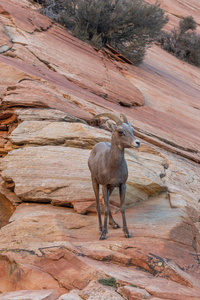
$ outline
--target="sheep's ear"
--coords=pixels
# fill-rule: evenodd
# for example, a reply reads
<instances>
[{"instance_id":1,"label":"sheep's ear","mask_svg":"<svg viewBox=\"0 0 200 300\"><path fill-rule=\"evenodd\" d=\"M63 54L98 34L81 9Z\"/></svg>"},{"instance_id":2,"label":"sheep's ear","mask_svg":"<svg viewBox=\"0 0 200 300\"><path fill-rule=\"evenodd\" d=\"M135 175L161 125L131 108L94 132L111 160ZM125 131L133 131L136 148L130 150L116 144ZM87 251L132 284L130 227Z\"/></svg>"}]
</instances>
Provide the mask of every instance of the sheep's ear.
<instances>
[{"instance_id":1,"label":"sheep's ear","mask_svg":"<svg viewBox=\"0 0 200 300\"><path fill-rule=\"evenodd\" d=\"M127 124L129 124L130 127L132 125L132 121L131 121Z\"/></svg>"},{"instance_id":2,"label":"sheep's ear","mask_svg":"<svg viewBox=\"0 0 200 300\"><path fill-rule=\"evenodd\" d=\"M107 126L110 131L115 131L116 129L116 127L112 121L108 120L107 119L106 124Z\"/></svg>"}]
</instances>

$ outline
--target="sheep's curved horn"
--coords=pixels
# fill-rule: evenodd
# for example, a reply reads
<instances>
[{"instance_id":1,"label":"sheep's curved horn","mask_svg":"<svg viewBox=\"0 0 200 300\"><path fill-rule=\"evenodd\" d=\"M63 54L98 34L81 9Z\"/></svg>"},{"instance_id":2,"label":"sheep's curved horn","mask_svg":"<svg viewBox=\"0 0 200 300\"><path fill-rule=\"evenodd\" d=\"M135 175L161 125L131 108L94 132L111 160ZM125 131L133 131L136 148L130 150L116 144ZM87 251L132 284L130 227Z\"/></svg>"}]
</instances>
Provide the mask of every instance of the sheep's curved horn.
<instances>
[{"instance_id":1,"label":"sheep's curved horn","mask_svg":"<svg viewBox=\"0 0 200 300\"><path fill-rule=\"evenodd\" d=\"M123 113L121 113L120 116L122 119L124 123L128 124L129 123L125 114Z\"/></svg>"},{"instance_id":2,"label":"sheep's curved horn","mask_svg":"<svg viewBox=\"0 0 200 300\"><path fill-rule=\"evenodd\" d=\"M119 118L115 115L111 113L103 113L95 115L94 119L95 118L103 117L107 117L112 120L118 125L121 125L122 123L123 122L119 119L121 118Z\"/></svg>"}]
</instances>

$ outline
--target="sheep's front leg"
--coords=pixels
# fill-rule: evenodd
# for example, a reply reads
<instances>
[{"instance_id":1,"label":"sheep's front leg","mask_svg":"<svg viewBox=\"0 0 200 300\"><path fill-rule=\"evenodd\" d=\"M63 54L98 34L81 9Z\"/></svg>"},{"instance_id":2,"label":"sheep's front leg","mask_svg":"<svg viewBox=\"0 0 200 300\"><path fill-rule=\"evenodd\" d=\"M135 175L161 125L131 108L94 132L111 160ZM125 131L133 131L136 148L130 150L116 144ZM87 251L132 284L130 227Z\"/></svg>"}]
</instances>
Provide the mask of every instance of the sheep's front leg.
<instances>
[{"instance_id":1,"label":"sheep's front leg","mask_svg":"<svg viewBox=\"0 0 200 300\"><path fill-rule=\"evenodd\" d=\"M121 227L119 225L119 224L115 222L114 218L113 217L110 208L109 211L109 223L112 227L116 229ZM109 197L111 195L114 189L115 188L110 188L109 191Z\"/></svg>"},{"instance_id":2,"label":"sheep's front leg","mask_svg":"<svg viewBox=\"0 0 200 300\"><path fill-rule=\"evenodd\" d=\"M120 184L119 190L120 194L120 204L122 216L123 225L123 229L125 237L130 238L131 236L128 230L126 221L125 212L125 199L126 185L124 184Z\"/></svg>"},{"instance_id":3,"label":"sheep's front leg","mask_svg":"<svg viewBox=\"0 0 200 300\"><path fill-rule=\"evenodd\" d=\"M92 179L93 189L95 194L96 200L96 205L98 217L99 223L99 229L101 235L102 233L103 228L102 226L101 211L101 206L99 196L99 185L95 179Z\"/></svg>"},{"instance_id":4,"label":"sheep's front leg","mask_svg":"<svg viewBox=\"0 0 200 300\"><path fill-rule=\"evenodd\" d=\"M107 227L109 211L109 191L107 186L103 186L102 188L104 201L104 226L103 231L100 237L100 240L106 239L106 235L108 231Z\"/></svg>"}]
</instances>

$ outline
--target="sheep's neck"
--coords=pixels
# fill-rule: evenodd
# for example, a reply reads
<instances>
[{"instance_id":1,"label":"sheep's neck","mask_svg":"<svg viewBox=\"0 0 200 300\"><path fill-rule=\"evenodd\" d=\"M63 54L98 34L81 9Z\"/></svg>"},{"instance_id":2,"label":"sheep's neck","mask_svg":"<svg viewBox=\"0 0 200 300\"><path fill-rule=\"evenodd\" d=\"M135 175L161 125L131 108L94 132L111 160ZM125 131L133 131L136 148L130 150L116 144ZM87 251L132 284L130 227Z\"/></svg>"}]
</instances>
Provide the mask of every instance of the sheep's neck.
<instances>
[{"instance_id":1,"label":"sheep's neck","mask_svg":"<svg viewBox=\"0 0 200 300\"><path fill-rule=\"evenodd\" d=\"M110 154L109 152L110 158L109 162L110 160L111 165L114 165L116 169L119 166L121 166L124 160L124 149L119 147L119 146L113 143L111 145Z\"/></svg>"}]
</instances>

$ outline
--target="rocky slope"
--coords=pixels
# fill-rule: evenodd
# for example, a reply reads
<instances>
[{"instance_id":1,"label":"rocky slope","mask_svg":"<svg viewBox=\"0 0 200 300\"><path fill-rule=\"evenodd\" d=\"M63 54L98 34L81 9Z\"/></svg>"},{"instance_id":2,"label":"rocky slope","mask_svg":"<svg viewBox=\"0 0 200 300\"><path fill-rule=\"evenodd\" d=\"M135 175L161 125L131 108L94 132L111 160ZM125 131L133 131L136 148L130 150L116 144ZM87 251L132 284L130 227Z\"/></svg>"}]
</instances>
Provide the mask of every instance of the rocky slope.
<instances>
[{"instance_id":1,"label":"rocky slope","mask_svg":"<svg viewBox=\"0 0 200 300\"><path fill-rule=\"evenodd\" d=\"M200 218L200 187L200 149L200 105L199 101L200 81L200 69L178 60L155 45L149 50L144 63L139 68L107 55L76 39L58 25L38 13L36 7L26 0L10 1L0 1L0 70L1 74L0 89L0 244L0 299L151 299L200 299ZM126 211L128 226L133 238L125 239L121 229L109 229L107 241L99 241L95 203L87 161L91 149L98 141L109 141L111 134L92 116L101 112L113 112L118 115L123 111L133 123L136 136L143 142L139 150L127 150L126 155L129 171L126 198ZM199 5L197 0L177 1L163 0L161 4L170 15L169 29L182 17L192 13L199 25ZM117 221L121 224L118 194L116 190L111 197L111 208Z\"/></svg>"}]
</instances>

